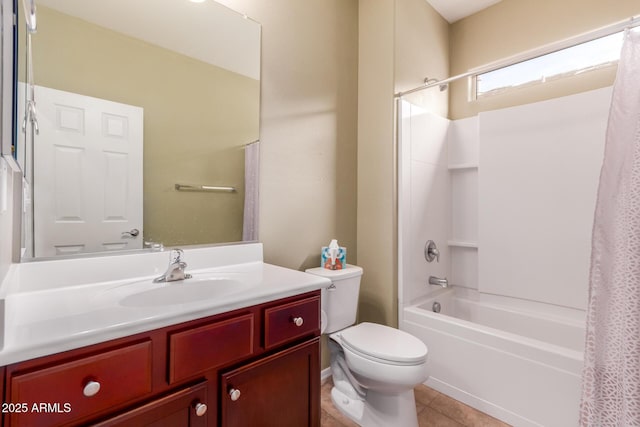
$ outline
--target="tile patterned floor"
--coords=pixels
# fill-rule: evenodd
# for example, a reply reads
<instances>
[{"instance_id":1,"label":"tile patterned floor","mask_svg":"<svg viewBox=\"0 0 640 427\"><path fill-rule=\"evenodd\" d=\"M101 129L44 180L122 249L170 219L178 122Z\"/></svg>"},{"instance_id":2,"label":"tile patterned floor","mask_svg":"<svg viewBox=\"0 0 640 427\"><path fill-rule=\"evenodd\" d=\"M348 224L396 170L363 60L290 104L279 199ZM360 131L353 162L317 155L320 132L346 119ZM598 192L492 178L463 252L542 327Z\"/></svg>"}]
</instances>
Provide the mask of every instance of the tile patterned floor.
<instances>
[{"instance_id":1,"label":"tile patterned floor","mask_svg":"<svg viewBox=\"0 0 640 427\"><path fill-rule=\"evenodd\" d=\"M494 418L423 385L419 385L414 391L419 424L420 427L508 427L508 425ZM322 384L321 401L321 427L358 427L355 423L344 416L334 407L331 401L330 392L333 385L330 378Z\"/></svg>"}]
</instances>

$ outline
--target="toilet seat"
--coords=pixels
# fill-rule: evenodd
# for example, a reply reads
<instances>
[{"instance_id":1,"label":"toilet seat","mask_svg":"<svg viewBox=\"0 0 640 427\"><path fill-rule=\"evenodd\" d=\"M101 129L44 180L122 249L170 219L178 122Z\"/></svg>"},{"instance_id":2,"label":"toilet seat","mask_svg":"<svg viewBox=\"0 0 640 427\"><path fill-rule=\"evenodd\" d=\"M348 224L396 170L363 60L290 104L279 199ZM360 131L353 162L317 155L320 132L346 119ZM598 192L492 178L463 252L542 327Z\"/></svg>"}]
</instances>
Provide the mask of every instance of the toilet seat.
<instances>
[{"instance_id":1,"label":"toilet seat","mask_svg":"<svg viewBox=\"0 0 640 427\"><path fill-rule=\"evenodd\" d=\"M417 338L403 331L383 325L364 322L340 332L342 347L366 358L383 363L397 365L418 365L425 362L428 350L425 344Z\"/></svg>"}]
</instances>

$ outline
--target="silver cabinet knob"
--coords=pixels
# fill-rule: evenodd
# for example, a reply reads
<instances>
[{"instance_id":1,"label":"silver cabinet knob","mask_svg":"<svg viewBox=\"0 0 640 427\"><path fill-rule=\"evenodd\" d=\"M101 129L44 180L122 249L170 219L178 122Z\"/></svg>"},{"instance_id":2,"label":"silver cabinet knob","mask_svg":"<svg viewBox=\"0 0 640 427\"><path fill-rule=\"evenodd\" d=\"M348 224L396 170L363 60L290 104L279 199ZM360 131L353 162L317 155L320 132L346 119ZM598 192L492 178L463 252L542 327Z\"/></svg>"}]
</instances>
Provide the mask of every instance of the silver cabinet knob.
<instances>
[{"instance_id":1,"label":"silver cabinet knob","mask_svg":"<svg viewBox=\"0 0 640 427\"><path fill-rule=\"evenodd\" d=\"M298 327L302 326L304 322L304 319L301 317L297 317L293 318L293 323Z\"/></svg>"},{"instance_id":2,"label":"silver cabinet knob","mask_svg":"<svg viewBox=\"0 0 640 427\"><path fill-rule=\"evenodd\" d=\"M195 412L198 417L204 416L208 409L206 404L199 402L194 405Z\"/></svg>"},{"instance_id":3,"label":"silver cabinet knob","mask_svg":"<svg viewBox=\"0 0 640 427\"><path fill-rule=\"evenodd\" d=\"M135 228L129 231L122 232L122 235L125 237L137 237L139 234L140 233L138 229Z\"/></svg>"},{"instance_id":4,"label":"silver cabinet knob","mask_svg":"<svg viewBox=\"0 0 640 427\"><path fill-rule=\"evenodd\" d=\"M240 398L241 394L240 390L233 388L230 390L229 391L229 395L232 401L236 401Z\"/></svg>"},{"instance_id":5,"label":"silver cabinet knob","mask_svg":"<svg viewBox=\"0 0 640 427\"><path fill-rule=\"evenodd\" d=\"M85 385L83 389L83 395L87 397L91 397L95 395L99 392L101 387L100 383L96 381L90 380Z\"/></svg>"}]
</instances>

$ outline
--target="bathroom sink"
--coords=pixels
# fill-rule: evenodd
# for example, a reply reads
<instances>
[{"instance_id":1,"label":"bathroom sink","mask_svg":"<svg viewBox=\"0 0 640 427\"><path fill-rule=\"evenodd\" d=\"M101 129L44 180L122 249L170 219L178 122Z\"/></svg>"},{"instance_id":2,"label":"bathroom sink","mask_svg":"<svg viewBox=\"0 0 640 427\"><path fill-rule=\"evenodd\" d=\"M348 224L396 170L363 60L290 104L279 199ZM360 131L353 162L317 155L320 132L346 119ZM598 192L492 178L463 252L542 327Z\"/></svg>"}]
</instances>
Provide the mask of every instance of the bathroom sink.
<instances>
[{"instance_id":1,"label":"bathroom sink","mask_svg":"<svg viewBox=\"0 0 640 427\"><path fill-rule=\"evenodd\" d=\"M177 281L155 283L150 279L123 283L105 290L103 294L121 306L130 307L156 307L191 304L214 299L219 299L243 292L255 286L255 282L251 280L243 274L204 274L200 273L191 278Z\"/></svg>"},{"instance_id":2,"label":"bathroom sink","mask_svg":"<svg viewBox=\"0 0 640 427\"><path fill-rule=\"evenodd\" d=\"M250 287L248 284L232 279L208 279L202 280L186 279L188 280L157 284L158 287L131 294L125 297L120 300L120 305L134 307L146 307L188 304L201 301L215 298L219 298L244 291Z\"/></svg>"}]
</instances>

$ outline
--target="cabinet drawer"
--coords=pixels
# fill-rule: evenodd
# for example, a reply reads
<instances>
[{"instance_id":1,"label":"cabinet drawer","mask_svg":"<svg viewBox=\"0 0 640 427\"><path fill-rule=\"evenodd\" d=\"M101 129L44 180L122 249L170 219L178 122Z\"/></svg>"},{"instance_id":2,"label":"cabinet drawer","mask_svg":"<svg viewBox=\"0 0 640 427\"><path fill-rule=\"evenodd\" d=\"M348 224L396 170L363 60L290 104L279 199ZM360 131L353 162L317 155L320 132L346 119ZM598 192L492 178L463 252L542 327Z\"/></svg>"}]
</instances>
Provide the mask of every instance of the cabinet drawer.
<instances>
[{"instance_id":1,"label":"cabinet drawer","mask_svg":"<svg viewBox=\"0 0 640 427\"><path fill-rule=\"evenodd\" d=\"M245 315L239 316L223 321L215 322L204 326L170 334L169 343L169 382L172 383L198 374L210 369L233 362L242 358L252 355L254 338L254 315L250 313Z\"/></svg>"},{"instance_id":2,"label":"cabinet drawer","mask_svg":"<svg viewBox=\"0 0 640 427\"><path fill-rule=\"evenodd\" d=\"M319 333L320 317L320 296L314 296L305 299L278 306L265 309L264 319L265 329L264 343L266 350L304 336Z\"/></svg>"},{"instance_id":3,"label":"cabinet drawer","mask_svg":"<svg viewBox=\"0 0 640 427\"><path fill-rule=\"evenodd\" d=\"M11 414L11 426L26 426L57 425L86 417L150 393L152 388L151 373L151 355L152 349L151 340L117 349L39 370L13 376L10 381L10 402L27 404L29 409L25 413Z\"/></svg>"}]
</instances>

